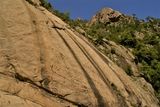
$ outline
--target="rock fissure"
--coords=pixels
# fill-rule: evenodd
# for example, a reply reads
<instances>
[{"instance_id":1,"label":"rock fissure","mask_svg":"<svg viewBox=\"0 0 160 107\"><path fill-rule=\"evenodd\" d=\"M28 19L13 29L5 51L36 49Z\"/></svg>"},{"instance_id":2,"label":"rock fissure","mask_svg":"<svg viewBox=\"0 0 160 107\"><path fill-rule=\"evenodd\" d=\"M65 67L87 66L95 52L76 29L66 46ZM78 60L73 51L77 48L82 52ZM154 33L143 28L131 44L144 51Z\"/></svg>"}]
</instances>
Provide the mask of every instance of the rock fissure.
<instances>
[{"instance_id":1,"label":"rock fissure","mask_svg":"<svg viewBox=\"0 0 160 107\"><path fill-rule=\"evenodd\" d=\"M10 93L9 91L5 91L0 89L0 91L8 93L5 95L15 96L19 98L24 99L24 100L27 104L27 101L25 100L27 100L36 104L40 105L40 107L46 107L42 105L41 104L36 102L37 101L34 101L27 99L22 98L24 97L18 96L18 93L22 90L20 90L15 93Z\"/></svg>"},{"instance_id":2,"label":"rock fissure","mask_svg":"<svg viewBox=\"0 0 160 107\"><path fill-rule=\"evenodd\" d=\"M56 93L53 92L43 87L38 85L35 83L30 79L26 77L24 77L18 73L16 73L15 76L15 78L21 82L25 82L37 87L38 88L48 93L49 94L54 96L58 98L66 101L73 104L74 105L78 106L79 107L88 107L86 105L76 102L70 100L65 98L67 95L69 95L69 94L63 95Z\"/></svg>"},{"instance_id":3,"label":"rock fissure","mask_svg":"<svg viewBox=\"0 0 160 107\"><path fill-rule=\"evenodd\" d=\"M72 35L68 32L66 31L68 30L65 30L70 37L71 39L72 37L72 39L77 45L88 59L89 61L90 59L90 61L96 69L101 78L104 82L110 89L113 95L117 94L115 95L118 96L119 96L119 92L118 94L116 93L114 93L114 90L112 86L111 88L111 83L110 82L105 76L105 75L98 65L99 64L95 64L97 63L93 60L95 59L92 59L92 58L82 45L79 43L78 42L73 36L74 35ZM119 106L127 107L127 105L125 101L121 99L122 103L119 104L124 104ZM121 95L120 97L122 98Z\"/></svg>"},{"instance_id":4,"label":"rock fissure","mask_svg":"<svg viewBox=\"0 0 160 107\"><path fill-rule=\"evenodd\" d=\"M107 107L105 106L109 107L105 104L107 103L104 103L104 100L99 92L91 78L81 63L73 50L64 38L60 32L56 29L55 29L58 34L64 42L68 48L70 50L76 61L79 65L83 72L88 82L89 83L92 90L98 102L98 106L103 107Z\"/></svg>"}]
</instances>

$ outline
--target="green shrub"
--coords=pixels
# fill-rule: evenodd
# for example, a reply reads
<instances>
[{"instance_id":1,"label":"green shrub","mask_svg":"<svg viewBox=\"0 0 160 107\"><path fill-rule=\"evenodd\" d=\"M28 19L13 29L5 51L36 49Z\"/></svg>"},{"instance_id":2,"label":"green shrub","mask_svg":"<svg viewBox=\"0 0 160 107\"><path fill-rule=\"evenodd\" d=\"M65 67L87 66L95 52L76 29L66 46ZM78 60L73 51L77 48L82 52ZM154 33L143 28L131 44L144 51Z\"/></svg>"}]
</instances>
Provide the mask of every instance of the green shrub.
<instances>
[{"instance_id":1,"label":"green shrub","mask_svg":"<svg viewBox=\"0 0 160 107\"><path fill-rule=\"evenodd\" d=\"M152 60L151 64L150 65L148 64L144 61L142 63L143 66L141 68L142 74L143 72L143 77L152 84L152 85L157 92L157 94L159 97L160 98L159 94L160 96L160 61L156 60Z\"/></svg>"},{"instance_id":2,"label":"green shrub","mask_svg":"<svg viewBox=\"0 0 160 107\"><path fill-rule=\"evenodd\" d=\"M135 50L135 54L138 59L140 62L144 61L148 63L149 64L151 64L151 61L154 59L158 59L158 57L159 55L157 50L151 46L143 44L139 44L136 48Z\"/></svg>"},{"instance_id":3,"label":"green shrub","mask_svg":"<svg viewBox=\"0 0 160 107\"><path fill-rule=\"evenodd\" d=\"M47 1L49 0L40 0L41 4L41 6L45 7L47 10L52 11L53 10L52 5Z\"/></svg>"},{"instance_id":4,"label":"green shrub","mask_svg":"<svg viewBox=\"0 0 160 107\"><path fill-rule=\"evenodd\" d=\"M68 22L72 19L70 19L70 14L67 12L63 13L58 11L59 10L55 10L52 12L63 20L63 21Z\"/></svg>"},{"instance_id":5,"label":"green shrub","mask_svg":"<svg viewBox=\"0 0 160 107\"><path fill-rule=\"evenodd\" d=\"M124 71L130 76L134 75L133 74L133 70L132 72L131 66L128 66L126 70Z\"/></svg>"},{"instance_id":6,"label":"green shrub","mask_svg":"<svg viewBox=\"0 0 160 107\"><path fill-rule=\"evenodd\" d=\"M137 43L136 39L129 34L126 34L125 36L124 34L120 40L120 44L126 46L134 48L135 47Z\"/></svg>"},{"instance_id":7,"label":"green shrub","mask_svg":"<svg viewBox=\"0 0 160 107\"><path fill-rule=\"evenodd\" d=\"M111 48L111 53L114 54L116 53L114 48Z\"/></svg>"}]
</instances>

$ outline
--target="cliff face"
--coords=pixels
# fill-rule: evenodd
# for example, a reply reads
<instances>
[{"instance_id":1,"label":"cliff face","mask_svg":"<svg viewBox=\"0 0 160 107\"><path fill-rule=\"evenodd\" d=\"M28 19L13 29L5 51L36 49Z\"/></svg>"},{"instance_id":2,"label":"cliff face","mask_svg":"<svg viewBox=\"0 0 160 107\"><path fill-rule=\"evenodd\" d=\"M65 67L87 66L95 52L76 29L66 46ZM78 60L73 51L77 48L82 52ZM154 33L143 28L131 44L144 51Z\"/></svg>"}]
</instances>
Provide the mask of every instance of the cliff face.
<instances>
[{"instance_id":1,"label":"cliff face","mask_svg":"<svg viewBox=\"0 0 160 107\"><path fill-rule=\"evenodd\" d=\"M97 50L83 37L72 29L67 28L67 24L57 17L49 12L38 4L34 6L23 0L0 0L0 15L1 13L0 22L0 107L52 107L75 106L88 106L93 107L97 106L102 107L158 107L158 102L152 89L138 81L132 79L124 73L124 71ZM33 2L38 2L37 0Z\"/></svg>"}]
</instances>

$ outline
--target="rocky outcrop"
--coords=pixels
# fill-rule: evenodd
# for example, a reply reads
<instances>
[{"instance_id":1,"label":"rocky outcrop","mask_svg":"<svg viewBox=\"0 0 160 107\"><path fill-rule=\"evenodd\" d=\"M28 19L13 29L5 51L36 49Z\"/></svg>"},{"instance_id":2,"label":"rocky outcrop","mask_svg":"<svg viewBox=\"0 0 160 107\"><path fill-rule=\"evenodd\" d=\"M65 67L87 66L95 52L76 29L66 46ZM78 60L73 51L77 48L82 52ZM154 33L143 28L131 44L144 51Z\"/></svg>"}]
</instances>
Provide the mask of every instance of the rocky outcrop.
<instances>
[{"instance_id":1,"label":"rocky outcrop","mask_svg":"<svg viewBox=\"0 0 160 107\"><path fill-rule=\"evenodd\" d=\"M122 15L121 13L110 8L104 8L98 12L95 16L93 16L89 23L89 25L92 25L98 23L96 22L106 23L117 22L120 18Z\"/></svg>"},{"instance_id":2,"label":"rocky outcrop","mask_svg":"<svg viewBox=\"0 0 160 107\"><path fill-rule=\"evenodd\" d=\"M140 76L140 73L137 66L135 62L135 58L130 49L128 49L121 45L116 44L115 42L104 39L103 40L103 45L99 45L97 48L107 56L121 68L126 72L128 72L128 75L139 76Z\"/></svg>"},{"instance_id":3,"label":"rocky outcrop","mask_svg":"<svg viewBox=\"0 0 160 107\"><path fill-rule=\"evenodd\" d=\"M44 8L38 5L32 5L24 0L0 0L0 15L1 13L0 22L0 107L69 107L69 106L73 107L77 106L82 107L122 107L158 107L158 101L152 91L145 87L145 88L125 74L125 72L110 60L93 47L86 39L72 29L69 29L67 24Z\"/></svg>"}]
</instances>

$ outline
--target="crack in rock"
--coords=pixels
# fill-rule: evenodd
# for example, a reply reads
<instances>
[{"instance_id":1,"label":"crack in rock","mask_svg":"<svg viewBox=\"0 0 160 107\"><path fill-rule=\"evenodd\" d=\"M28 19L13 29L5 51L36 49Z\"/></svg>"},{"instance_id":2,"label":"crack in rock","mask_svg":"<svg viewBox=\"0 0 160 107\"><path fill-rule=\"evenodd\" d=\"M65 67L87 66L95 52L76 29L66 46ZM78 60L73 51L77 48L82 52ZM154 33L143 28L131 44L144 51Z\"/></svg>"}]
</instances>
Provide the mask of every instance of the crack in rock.
<instances>
[{"instance_id":1,"label":"crack in rock","mask_svg":"<svg viewBox=\"0 0 160 107\"><path fill-rule=\"evenodd\" d=\"M70 94L63 95L56 93L55 93L51 91L50 90L38 85L35 83L30 79L19 74L20 73L15 73L15 78L20 81L23 82L29 83L33 85L46 92L49 93L49 94L54 96L58 98L66 101L70 103L79 107L87 107L87 106L81 103L72 101L68 99L64 98L65 97Z\"/></svg>"}]
</instances>

